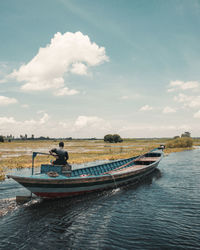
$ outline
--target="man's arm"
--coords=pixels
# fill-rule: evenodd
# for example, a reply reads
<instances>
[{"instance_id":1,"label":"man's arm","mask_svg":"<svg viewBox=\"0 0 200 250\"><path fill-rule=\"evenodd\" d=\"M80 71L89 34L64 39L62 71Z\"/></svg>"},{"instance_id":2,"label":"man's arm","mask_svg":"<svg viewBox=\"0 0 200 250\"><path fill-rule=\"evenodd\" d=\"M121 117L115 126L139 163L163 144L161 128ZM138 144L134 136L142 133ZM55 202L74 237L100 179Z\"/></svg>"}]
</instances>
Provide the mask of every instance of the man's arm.
<instances>
[{"instance_id":1,"label":"man's arm","mask_svg":"<svg viewBox=\"0 0 200 250\"><path fill-rule=\"evenodd\" d=\"M65 155L66 160L70 159L69 158L68 152L66 150Z\"/></svg>"},{"instance_id":2,"label":"man's arm","mask_svg":"<svg viewBox=\"0 0 200 250\"><path fill-rule=\"evenodd\" d=\"M58 149L54 148L49 151L49 152L52 156L57 157L57 150Z\"/></svg>"}]
</instances>

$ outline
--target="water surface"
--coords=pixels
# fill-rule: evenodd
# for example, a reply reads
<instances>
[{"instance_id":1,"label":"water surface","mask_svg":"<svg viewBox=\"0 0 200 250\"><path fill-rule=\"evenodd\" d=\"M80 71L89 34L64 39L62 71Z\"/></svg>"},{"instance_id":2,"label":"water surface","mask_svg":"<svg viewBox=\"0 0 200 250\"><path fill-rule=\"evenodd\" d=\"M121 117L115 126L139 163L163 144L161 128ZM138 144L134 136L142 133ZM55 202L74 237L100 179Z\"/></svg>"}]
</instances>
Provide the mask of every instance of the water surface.
<instances>
[{"instance_id":1,"label":"water surface","mask_svg":"<svg viewBox=\"0 0 200 250\"><path fill-rule=\"evenodd\" d=\"M38 199L32 201L25 205L17 206L13 198L16 194L23 193L24 189L10 179L0 184L0 198L1 206L7 209L8 213L0 218L0 249L200 249L200 149L172 154L164 158L159 165L159 169L144 181L136 185L130 185L124 188L119 188L115 190L71 199L65 199L46 201L42 201Z\"/></svg>"}]
</instances>

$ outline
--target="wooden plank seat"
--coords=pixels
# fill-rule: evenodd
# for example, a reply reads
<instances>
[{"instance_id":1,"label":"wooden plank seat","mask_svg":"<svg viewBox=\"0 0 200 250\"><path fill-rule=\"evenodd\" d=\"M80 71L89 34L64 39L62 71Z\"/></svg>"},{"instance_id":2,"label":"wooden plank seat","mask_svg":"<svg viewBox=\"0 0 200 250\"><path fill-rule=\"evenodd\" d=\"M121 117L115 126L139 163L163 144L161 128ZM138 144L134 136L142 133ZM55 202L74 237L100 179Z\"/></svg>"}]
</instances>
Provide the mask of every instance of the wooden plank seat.
<instances>
[{"instance_id":1,"label":"wooden plank seat","mask_svg":"<svg viewBox=\"0 0 200 250\"><path fill-rule=\"evenodd\" d=\"M123 173L130 172L131 171L140 169L145 167L145 165L134 165L132 166L120 169L118 169L107 172L109 174L119 173Z\"/></svg>"},{"instance_id":2,"label":"wooden plank seat","mask_svg":"<svg viewBox=\"0 0 200 250\"><path fill-rule=\"evenodd\" d=\"M154 162L158 160L160 157L142 157L136 160L139 161L150 161Z\"/></svg>"}]
</instances>

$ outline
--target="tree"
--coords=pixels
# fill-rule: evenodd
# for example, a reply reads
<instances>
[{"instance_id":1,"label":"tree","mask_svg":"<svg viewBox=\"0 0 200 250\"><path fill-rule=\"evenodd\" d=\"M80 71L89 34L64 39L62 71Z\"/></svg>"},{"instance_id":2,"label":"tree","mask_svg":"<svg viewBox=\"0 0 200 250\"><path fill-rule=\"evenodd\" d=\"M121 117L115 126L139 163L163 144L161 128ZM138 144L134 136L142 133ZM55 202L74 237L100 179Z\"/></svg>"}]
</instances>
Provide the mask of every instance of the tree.
<instances>
[{"instance_id":1,"label":"tree","mask_svg":"<svg viewBox=\"0 0 200 250\"><path fill-rule=\"evenodd\" d=\"M180 136L174 136L173 139L181 138L180 137Z\"/></svg>"},{"instance_id":2,"label":"tree","mask_svg":"<svg viewBox=\"0 0 200 250\"><path fill-rule=\"evenodd\" d=\"M105 142L109 142L112 143L113 141L113 136L110 134L108 134L104 136L104 140Z\"/></svg>"},{"instance_id":3,"label":"tree","mask_svg":"<svg viewBox=\"0 0 200 250\"><path fill-rule=\"evenodd\" d=\"M0 142L4 142L4 138L1 134L0 137Z\"/></svg>"},{"instance_id":4,"label":"tree","mask_svg":"<svg viewBox=\"0 0 200 250\"><path fill-rule=\"evenodd\" d=\"M107 142L113 143L113 142L117 143L118 142L122 142L123 141L121 137L117 134L112 134L114 135L110 134L108 134L104 136L104 141Z\"/></svg>"},{"instance_id":5,"label":"tree","mask_svg":"<svg viewBox=\"0 0 200 250\"><path fill-rule=\"evenodd\" d=\"M185 132L180 136L183 137L191 137L191 133L189 132Z\"/></svg>"},{"instance_id":6,"label":"tree","mask_svg":"<svg viewBox=\"0 0 200 250\"><path fill-rule=\"evenodd\" d=\"M121 137L117 134L114 134L113 136L113 140L115 143L120 142L122 142L123 141Z\"/></svg>"}]
</instances>

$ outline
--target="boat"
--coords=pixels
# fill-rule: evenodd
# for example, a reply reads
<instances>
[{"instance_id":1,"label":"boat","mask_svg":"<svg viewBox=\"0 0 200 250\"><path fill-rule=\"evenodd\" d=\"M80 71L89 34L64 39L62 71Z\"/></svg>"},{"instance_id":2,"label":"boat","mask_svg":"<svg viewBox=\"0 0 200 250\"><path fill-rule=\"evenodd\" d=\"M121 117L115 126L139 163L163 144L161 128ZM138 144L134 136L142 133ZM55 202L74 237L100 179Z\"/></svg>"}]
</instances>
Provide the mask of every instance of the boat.
<instances>
[{"instance_id":1,"label":"boat","mask_svg":"<svg viewBox=\"0 0 200 250\"><path fill-rule=\"evenodd\" d=\"M47 164L42 164L39 173L34 173L34 159L39 152L33 152L32 161L32 174L28 176L12 175L7 175L7 177L13 179L37 196L44 198L59 198L76 196L95 191L99 191L107 189L114 189L120 186L125 185L131 182L136 182L153 172L158 165L162 158L164 153L163 152L164 146L161 146L146 153L138 156L114 161L102 164L100 164L84 168L76 169L69 171L63 171L63 166Z\"/></svg>"}]
</instances>

